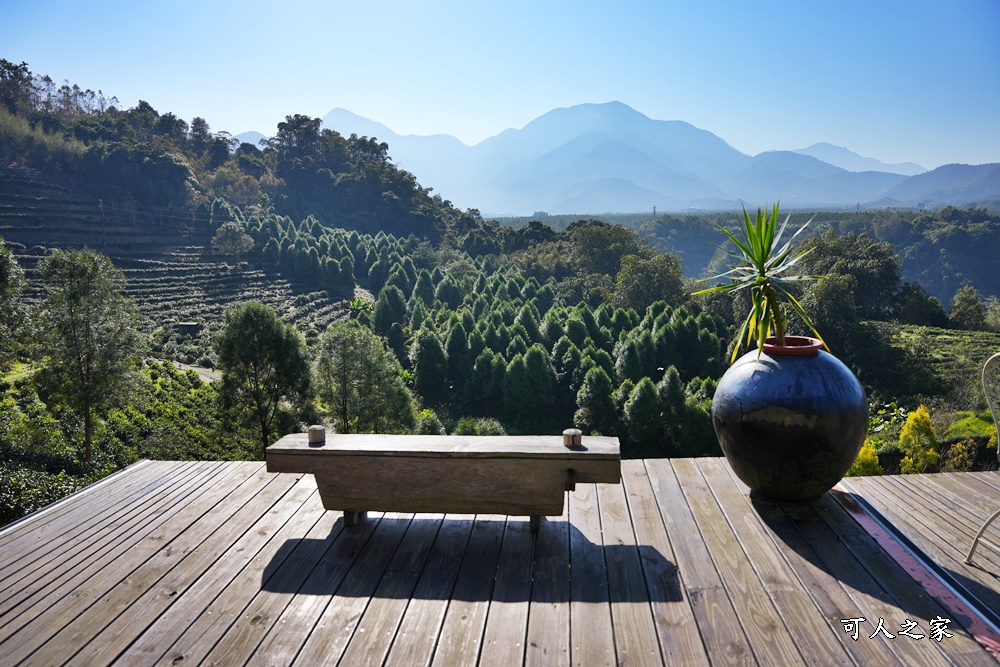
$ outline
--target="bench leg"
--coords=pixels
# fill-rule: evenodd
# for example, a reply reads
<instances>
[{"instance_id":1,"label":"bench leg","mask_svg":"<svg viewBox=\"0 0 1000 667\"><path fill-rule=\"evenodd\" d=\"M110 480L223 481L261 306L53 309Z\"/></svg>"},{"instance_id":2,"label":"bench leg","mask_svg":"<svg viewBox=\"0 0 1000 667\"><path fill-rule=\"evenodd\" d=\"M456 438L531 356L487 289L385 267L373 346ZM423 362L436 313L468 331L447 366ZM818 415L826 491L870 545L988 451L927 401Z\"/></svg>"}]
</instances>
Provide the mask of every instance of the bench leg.
<instances>
[{"instance_id":1,"label":"bench leg","mask_svg":"<svg viewBox=\"0 0 1000 667\"><path fill-rule=\"evenodd\" d=\"M531 531L537 533L540 528L540 516L536 515L531 515L529 521L529 526Z\"/></svg>"},{"instance_id":2,"label":"bench leg","mask_svg":"<svg viewBox=\"0 0 1000 667\"><path fill-rule=\"evenodd\" d=\"M352 527L357 524L358 520L365 517L365 511L349 510L344 510L344 521L345 527Z\"/></svg>"}]
</instances>

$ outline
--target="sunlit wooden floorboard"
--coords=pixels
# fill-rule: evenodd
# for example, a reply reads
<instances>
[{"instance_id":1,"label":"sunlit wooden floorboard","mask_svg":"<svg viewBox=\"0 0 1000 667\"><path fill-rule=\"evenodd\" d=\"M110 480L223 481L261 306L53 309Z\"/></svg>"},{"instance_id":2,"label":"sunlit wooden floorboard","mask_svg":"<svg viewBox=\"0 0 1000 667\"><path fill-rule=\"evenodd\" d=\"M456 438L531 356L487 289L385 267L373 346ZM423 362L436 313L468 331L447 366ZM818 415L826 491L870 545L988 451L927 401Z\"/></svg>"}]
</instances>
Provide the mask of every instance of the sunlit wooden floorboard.
<instances>
[{"instance_id":1,"label":"sunlit wooden floorboard","mask_svg":"<svg viewBox=\"0 0 1000 667\"><path fill-rule=\"evenodd\" d=\"M324 511L310 475L266 473L261 463L143 462L0 531L0 664L429 665L661 665L776 665L814 664L981 665L993 662L983 624L918 582L927 580L898 561L855 510L859 499L881 520L899 528L923 556L963 578L989 603L1000 605L1000 555L987 544L974 567L960 562L981 518L1000 502L1000 478L993 472L848 480L812 504L780 505L751 498L722 458L624 461L622 485L580 485L569 494L563 516L544 519L537 535L529 530L527 517L371 513L355 527L345 528L340 513ZM940 642L929 636L932 618L951 619ZM909 620L925 638L915 640L900 631ZM857 640L848 619L859 618Z\"/></svg>"}]
</instances>

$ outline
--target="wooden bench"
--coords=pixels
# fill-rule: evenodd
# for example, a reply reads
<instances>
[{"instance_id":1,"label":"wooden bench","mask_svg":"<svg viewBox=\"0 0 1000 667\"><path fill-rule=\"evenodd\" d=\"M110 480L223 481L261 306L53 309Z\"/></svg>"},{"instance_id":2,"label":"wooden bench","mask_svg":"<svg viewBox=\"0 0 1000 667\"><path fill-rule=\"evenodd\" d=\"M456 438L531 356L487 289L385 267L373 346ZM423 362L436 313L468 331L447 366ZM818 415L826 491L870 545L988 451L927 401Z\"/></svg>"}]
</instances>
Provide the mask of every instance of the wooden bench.
<instances>
[{"instance_id":1,"label":"wooden bench","mask_svg":"<svg viewBox=\"0 0 1000 667\"><path fill-rule=\"evenodd\" d=\"M422 436L400 435L326 435L323 442L310 443L306 433L287 435L266 450L267 471L314 474L325 509L344 511L345 524L352 527L366 511L505 514L531 517L531 530L538 530L540 516L561 515L566 491L573 489L576 483L620 483L620 444L615 437L583 437L580 446L566 447L561 436Z\"/></svg>"}]
</instances>

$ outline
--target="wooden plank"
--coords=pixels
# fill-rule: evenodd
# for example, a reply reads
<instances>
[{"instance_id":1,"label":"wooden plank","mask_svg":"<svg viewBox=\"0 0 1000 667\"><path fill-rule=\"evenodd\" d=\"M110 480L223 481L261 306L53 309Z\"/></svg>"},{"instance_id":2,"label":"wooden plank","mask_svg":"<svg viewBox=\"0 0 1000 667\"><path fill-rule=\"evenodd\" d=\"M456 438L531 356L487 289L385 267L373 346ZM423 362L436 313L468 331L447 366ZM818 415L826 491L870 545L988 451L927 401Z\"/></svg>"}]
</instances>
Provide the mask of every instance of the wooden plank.
<instances>
[{"instance_id":1,"label":"wooden plank","mask_svg":"<svg viewBox=\"0 0 1000 667\"><path fill-rule=\"evenodd\" d=\"M942 482L941 475L928 475L919 477L911 475L887 476L886 483L893 488L894 493L907 499L902 507L910 507L911 520L917 522L922 521L936 531L954 538L948 542L956 547L956 551L961 551L958 541L970 543L981 524L974 511L970 511L967 502Z\"/></svg>"},{"instance_id":2,"label":"wooden plank","mask_svg":"<svg viewBox=\"0 0 1000 667\"><path fill-rule=\"evenodd\" d=\"M877 511L864 508L857 501L857 496L835 489L830 492L830 496L858 523L878 546L914 580L925 592L950 611L949 616L962 619L963 625L979 644L1000 660L1000 632L981 619L977 612L971 609L965 598L958 595L933 574L925 565L926 557L918 557L919 548L912 550L902 545L881 521L876 521L870 512Z\"/></svg>"},{"instance_id":3,"label":"wooden plank","mask_svg":"<svg viewBox=\"0 0 1000 667\"><path fill-rule=\"evenodd\" d=\"M134 638L117 660L117 664L127 665L146 664L157 660L191 627L218 596L292 516L313 491L311 480L289 476L274 478L251 499L243 516L244 521L230 528L231 520L224 525L214 524L221 530L214 533L224 537L214 550L208 553L201 574L194 582L188 573L178 573L188 585L186 589L170 596L169 606L162 608L156 619ZM82 664L91 663L94 653L105 651L103 646L94 645L90 655L79 655ZM104 624L121 617L125 609L112 607L110 617L104 620ZM160 578L162 570L155 567L151 578ZM180 655L172 651L169 659L173 660ZM201 548L207 551L204 541ZM131 605L138 612L137 605Z\"/></svg>"},{"instance_id":4,"label":"wooden plank","mask_svg":"<svg viewBox=\"0 0 1000 667\"><path fill-rule=\"evenodd\" d=\"M970 568L963 563L974 536L968 527L963 531L949 524L946 515L941 515L925 505L935 500L926 496L920 496L922 504L918 510L913 507L913 496L908 485L882 479L881 483L869 485L863 492L876 509L909 537L935 562L945 564L988 587L993 583L991 575L976 568Z\"/></svg>"},{"instance_id":5,"label":"wooden plank","mask_svg":"<svg viewBox=\"0 0 1000 667\"><path fill-rule=\"evenodd\" d=\"M44 586L66 576L81 562L91 559L103 549L113 548L116 542L126 536L148 516L148 509L163 500L164 496L183 487L183 476L177 475L164 482L154 482L159 489L146 487L147 494L120 494L113 508L107 500L113 496L91 498L95 502L89 519L78 518L79 529L63 527L61 520L50 521L44 528L22 536L17 546L4 543L5 561L0 573L0 624L5 623L4 615L28 598L37 596Z\"/></svg>"},{"instance_id":6,"label":"wooden plank","mask_svg":"<svg viewBox=\"0 0 1000 667\"><path fill-rule=\"evenodd\" d=\"M986 518L996 511L1000 497L1000 476L988 473L957 473L940 473L929 477L940 482L952 491L966 503L966 507L974 510L972 514Z\"/></svg>"},{"instance_id":7,"label":"wooden plank","mask_svg":"<svg viewBox=\"0 0 1000 667\"><path fill-rule=\"evenodd\" d=\"M385 664L394 667L426 667L431 662L445 616L474 523L473 519L448 514L443 523L398 630Z\"/></svg>"},{"instance_id":8,"label":"wooden plank","mask_svg":"<svg viewBox=\"0 0 1000 667\"><path fill-rule=\"evenodd\" d=\"M876 631L877 619L881 618L887 623L899 624L912 615L906 610L901 608L892 596L892 586L905 585L905 581L899 579L883 582L877 581L867 569L864 562L840 540L838 536L815 510L813 505L786 505L782 508L807 540L822 546L817 552L828 572L834 577L853 600L855 608L846 612L845 618L862 617L868 619L863 627L865 634ZM901 642L880 635L872 639L863 636L859 639L866 644L885 644L903 664L946 665L951 663L938 647L930 648L916 640Z\"/></svg>"},{"instance_id":9,"label":"wooden plank","mask_svg":"<svg viewBox=\"0 0 1000 667\"><path fill-rule=\"evenodd\" d=\"M121 571L118 560L129 552L147 535L183 509L186 503L200 495L205 489L198 484L206 479L197 473L157 497L153 503L122 522L123 535L109 527L103 534L105 542L96 541L45 571L4 601L3 627L0 631L1 651L29 645L35 647L84 610L129 573ZM201 467L202 473L210 477L224 474L224 466L210 464ZM9 638L16 633L18 638Z\"/></svg>"},{"instance_id":10,"label":"wooden plank","mask_svg":"<svg viewBox=\"0 0 1000 667\"><path fill-rule=\"evenodd\" d=\"M204 659L203 665L219 665L244 664L251 659L263 639L274 627L285 610L291 598L289 591L296 591L302 586L312 569L343 530L343 523L336 514L324 510L317 496L308 501L304 511L310 512L315 509L322 515L302 540L289 540L267 566L261 577L260 589L241 615ZM282 552L287 552L287 558L281 559Z\"/></svg>"},{"instance_id":11,"label":"wooden plank","mask_svg":"<svg viewBox=\"0 0 1000 667\"><path fill-rule=\"evenodd\" d=\"M50 539L53 533L52 522L74 514L78 519L82 516L86 516L87 512L79 513L79 507L92 507L102 501L98 499L106 499L156 474L149 468L157 466L151 461L143 459L34 512L5 526L0 529L0 543L7 545L13 544L27 534L35 531L44 532Z\"/></svg>"},{"instance_id":12,"label":"wooden plank","mask_svg":"<svg viewBox=\"0 0 1000 667\"><path fill-rule=\"evenodd\" d=\"M851 658L837 640L834 626L825 623L817 627L815 620L819 610L802 585L769 533L763 527L757 513L748 502L748 497L734 484L723 459L704 458L696 460L705 479L760 580L805 663L817 665L850 664Z\"/></svg>"},{"instance_id":13,"label":"wooden plank","mask_svg":"<svg viewBox=\"0 0 1000 667\"><path fill-rule=\"evenodd\" d=\"M933 518L937 529L934 534L944 534L944 530L949 530L956 539L951 542L959 553L955 561L963 566L967 551L984 523L1000 506L1000 490L970 475L959 473L941 473L929 475L908 476L903 480L906 486L919 492L923 505L933 511ZM985 570L993 572L1000 571L1000 552L996 546L991 549L984 549L983 554L978 560Z\"/></svg>"},{"instance_id":14,"label":"wooden plank","mask_svg":"<svg viewBox=\"0 0 1000 667\"><path fill-rule=\"evenodd\" d=\"M141 476L126 479L122 489L80 498L90 502L67 508L66 514L50 513L46 522L35 530L27 531L3 540L5 558L0 570L3 591L8 591L23 579L33 579L37 570L46 565L49 559L61 561L66 554L78 554L89 544L106 541L108 535L125 529L126 525L146 508L161 499L162 495L176 489L178 485L189 481L187 471L193 469L193 462L178 466L150 466L140 469Z\"/></svg>"},{"instance_id":15,"label":"wooden plank","mask_svg":"<svg viewBox=\"0 0 1000 667\"><path fill-rule=\"evenodd\" d=\"M596 485L579 485L569 496L571 578L570 629L570 649L572 665L615 665L615 647L608 586Z\"/></svg>"},{"instance_id":16,"label":"wooden plank","mask_svg":"<svg viewBox=\"0 0 1000 667\"><path fill-rule=\"evenodd\" d=\"M623 482L637 542L656 629L664 662L673 665L698 666L709 664L708 659L689 600L682 584L671 545L656 504L643 461L635 460L623 462Z\"/></svg>"},{"instance_id":17,"label":"wooden plank","mask_svg":"<svg viewBox=\"0 0 1000 667\"><path fill-rule=\"evenodd\" d=\"M451 602L448 607L432 662L437 667L458 667L477 663L480 651L485 624L507 517L487 515L477 516L455 585Z\"/></svg>"},{"instance_id":18,"label":"wooden plank","mask_svg":"<svg viewBox=\"0 0 1000 667\"><path fill-rule=\"evenodd\" d=\"M287 520L240 571L227 581L223 581L217 595L204 610L171 645L162 647L166 656L183 656L184 661L190 664L205 664L207 656L245 613L247 607L262 587L268 585L264 574L273 574L275 558L285 558L289 550L284 545L300 543L302 535L309 533L325 513L310 480L304 479L274 509L286 513ZM247 618L244 628L259 629L263 616ZM233 657L221 655L224 664L233 664ZM275 567L281 568L281 561ZM259 631L257 641L263 632Z\"/></svg>"},{"instance_id":19,"label":"wooden plank","mask_svg":"<svg viewBox=\"0 0 1000 667\"><path fill-rule=\"evenodd\" d=\"M760 579L768 591L784 591L789 592L801 590L800 583L787 564L774 542L762 532L757 514L748 501L748 496L740 491L732 481L723 459L713 458L695 459L705 481L744 551L757 572Z\"/></svg>"},{"instance_id":20,"label":"wooden plank","mask_svg":"<svg viewBox=\"0 0 1000 667\"><path fill-rule=\"evenodd\" d=\"M559 519L542 522L536 537L530 604L525 650L525 667L567 667L570 663L570 564L568 512L565 508Z\"/></svg>"},{"instance_id":21,"label":"wooden plank","mask_svg":"<svg viewBox=\"0 0 1000 667\"><path fill-rule=\"evenodd\" d=\"M606 564L617 660L618 664L643 665L661 665L662 661L657 633L654 625L648 591L639 557L639 552L623 487L619 485L597 485Z\"/></svg>"},{"instance_id":22,"label":"wooden plank","mask_svg":"<svg viewBox=\"0 0 1000 667\"><path fill-rule=\"evenodd\" d=\"M962 540L953 543L958 551L956 565L962 573L973 578L995 594L995 598L989 601L990 606L1000 608L1000 583L994 575L1000 571L1000 524L995 523L981 536L975 557L975 564L971 566L965 563L968 550L984 524L1000 507L1000 489L987 482L990 477L1000 479L994 474L975 475L967 473L947 473L925 476L935 483L928 503L934 503L933 491L944 488L951 492L949 497L955 499L944 514L944 521L950 524L949 517L960 513L964 519ZM930 539L934 533L923 537Z\"/></svg>"},{"instance_id":23,"label":"wooden plank","mask_svg":"<svg viewBox=\"0 0 1000 667\"><path fill-rule=\"evenodd\" d=\"M856 665L906 665L894 652L888 643L879 641L853 640L850 634L845 633L841 620L858 616L858 606L823 561L819 554L825 547L824 541L814 542L806 539L783 509L781 504L759 499L750 499L764 526L802 583L804 588L821 612L819 621L833 627L840 644ZM727 466L734 484L745 494L748 490Z\"/></svg>"},{"instance_id":24,"label":"wooden plank","mask_svg":"<svg viewBox=\"0 0 1000 667\"><path fill-rule=\"evenodd\" d=\"M983 471L981 472L966 473L963 477L972 477L978 481L989 484L999 492L1000 492L1000 471Z\"/></svg>"},{"instance_id":25,"label":"wooden plank","mask_svg":"<svg viewBox=\"0 0 1000 667\"><path fill-rule=\"evenodd\" d=\"M382 519L380 514L368 516L350 530L338 530L344 526L341 517L335 525L336 534L324 541L326 549L322 557L308 572L306 579L298 589L291 588L285 589L274 588L275 592L292 595L278 619L266 633L247 664L257 667L272 667L278 665L289 666L307 640L337 591L364 550Z\"/></svg>"},{"instance_id":26,"label":"wooden plank","mask_svg":"<svg viewBox=\"0 0 1000 667\"><path fill-rule=\"evenodd\" d=\"M87 610L63 630L79 652L73 659L79 665L108 663L115 659L216 562L219 554L224 552L279 498L296 482L295 476L278 477L264 472L261 463L226 463L232 474L212 484L210 490L140 542L129 554L132 569L121 583L110 590L100 603ZM106 615L108 609L122 610L109 624ZM96 634L102 623L107 625ZM307 478L297 482L309 483Z\"/></svg>"},{"instance_id":27,"label":"wooden plank","mask_svg":"<svg viewBox=\"0 0 1000 667\"><path fill-rule=\"evenodd\" d=\"M710 660L714 664L738 665L755 664L752 649L726 592L680 486L670 460L645 460L647 473L664 523L670 536L681 580L684 584Z\"/></svg>"},{"instance_id":28,"label":"wooden plank","mask_svg":"<svg viewBox=\"0 0 1000 667\"><path fill-rule=\"evenodd\" d=\"M673 461L673 467L712 557L758 663L765 665L785 665L802 664L803 660L789 632L752 567L746 555L692 458Z\"/></svg>"},{"instance_id":29,"label":"wooden plank","mask_svg":"<svg viewBox=\"0 0 1000 667\"><path fill-rule=\"evenodd\" d=\"M862 560L873 577L880 582L891 582L889 588L899 607L907 613L909 619L926 621L938 617L955 619L948 629L954 635L948 639L946 645L940 645L947 658L957 665L967 665L971 667L983 664L989 655L964 629L961 618L940 604L911 579L906 574L896 562L866 536L850 536L845 538L845 543ZM894 633L899 631L902 619L896 618L888 629ZM922 623L925 631L928 627ZM902 581L901 585L894 583Z\"/></svg>"},{"instance_id":30,"label":"wooden plank","mask_svg":"<svg viewBox=\"0 0 1000 667\"><path fill-rule=\"evenodd\" d=\"M418 515L413 519L387 569L362 616L341 660L343 665L382 665L396 637L397 630L405 613L442 523L443 515Z\"/></svg>"},{"instance_id":31,"label":"wooden plank","mask_svg":"<svg viewBox=\"0 0 1000 667\"><path fill-rule=\"evenodd\" d=\"M568 448L563 445L562 436L445 436L362 434L328 434L322 446L309 445L307 433L288 434L267 449L267 460L280 463L285 457L304 456L311 459L339 458L353 456L378 456L413 458L506 458L555 459L571 461L602 460L616 460L620 458L618 439L613 437L585 436L580 447Z\"/></svg>"},{"instance_id":32,"label":"wooden plank","mask_svg":"<svg viewBox=\"0 0 1000 667\"><path fill-rule=\"evenodd\" d=\"M521 665L524 660L531 587L534 541L533 534L527 521L507 520L491 598L479 661L486 665Z\"/></svg>"},{"instance_id":33,"label":"wooden plank","mask_svg":"<svg viewBox=\"0 0 1000 667\"><path fill-rule=\"evenodd\" d=\"M339 661L357 626L391 559L407 530L412 518L409 514L385 514L368 543L319 619L315 627L292 664L309 666L332 663Z\"/></svg>"},{"instance_id":34,"label":"wooden plank","mask_svg":"<svg viewBox=\"0 0 1000 667\"><path fill-rule=\"evenodd\" d=\"M888 521L902 532L926 557L944 568L953 575L965 590L965 595L971 599L977 598L990 609L1000 605L1000 588L992 571L983 568L980 564L969 566L964 561L968 547L973 539L971 535L958 533L947 524L946 519L938 517L936 521L925 516L928 512L922 506L912 507L913 497L906 495L908 486L891 483L886 480L875 480L863 486L856 485L852 479L847 488L855 489ZM937 499L932 495L921 498L921 503L934 503ZM944 606L955 606L951 600L942 599ZM995 557L992 564L1000 567Z\"/></svg>"}]
</instances>

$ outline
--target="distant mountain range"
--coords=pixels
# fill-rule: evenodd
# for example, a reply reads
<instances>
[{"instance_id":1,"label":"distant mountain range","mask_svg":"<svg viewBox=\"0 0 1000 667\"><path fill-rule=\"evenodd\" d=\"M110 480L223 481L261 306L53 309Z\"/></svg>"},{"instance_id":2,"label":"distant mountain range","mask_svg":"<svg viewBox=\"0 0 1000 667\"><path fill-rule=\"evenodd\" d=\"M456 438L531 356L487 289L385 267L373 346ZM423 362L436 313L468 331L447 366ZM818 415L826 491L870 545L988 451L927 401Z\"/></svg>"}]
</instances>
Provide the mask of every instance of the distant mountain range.
<instances>
[{"instance_id":1,"label":"distant mountain range","mask_svg":"<svg viewBox=\"0 0 1000 667\"><path fill-rule=\"evenodd\" d=\"M552 214L575 213L637 212L649 210L730 209L745 201L752 207L779 200L785 208L903 207L965 205L1000 199L1000 165L947 165L929 172L914 163L888 164L824 142L795 151L768 151L752 157L739 151L718 136L685 122L654 120L618 101L556 109L530 122L523 129L508 129L471 147L448 135L398 135L387 127L338 107L322 118L324 126L345 134L374 137L387 143L395 163L414 174L417 180L461 208L477 208L486 215L527 215L541 210ZM263 135L253 132L235 136L255 144Z\"/></svg>"}]
</instances>

